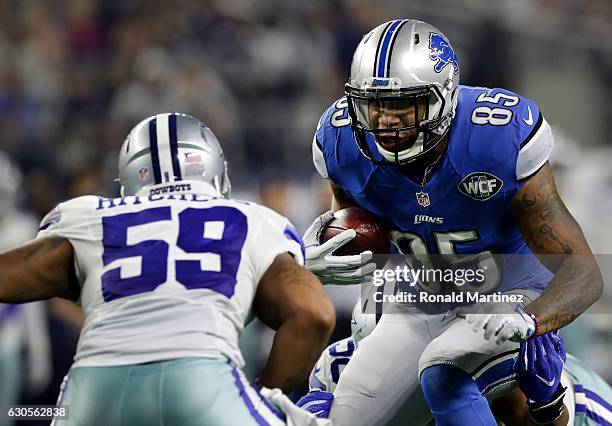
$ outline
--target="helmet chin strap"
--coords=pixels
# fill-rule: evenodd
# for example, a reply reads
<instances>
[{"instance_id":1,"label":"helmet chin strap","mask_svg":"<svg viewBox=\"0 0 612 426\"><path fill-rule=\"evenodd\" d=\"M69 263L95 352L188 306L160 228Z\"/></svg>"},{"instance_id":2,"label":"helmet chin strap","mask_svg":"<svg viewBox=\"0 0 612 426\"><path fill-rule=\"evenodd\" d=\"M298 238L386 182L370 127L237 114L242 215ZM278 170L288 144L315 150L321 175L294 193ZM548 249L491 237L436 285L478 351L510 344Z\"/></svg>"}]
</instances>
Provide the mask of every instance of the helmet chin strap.
<instances>
[{"instance_id":1,"label":"helmet chin strap","mask_svg":"<svg viewBox=\"0 0 612 426\"><path fill-rule=\"evenodd\" d=\"M420 133L415 142L410 148L401 151L397 153L397 160L400 161L411 158L423 152L424 142L424 134ZM377 141L376 143L377 149L382 156L388 161L392 163L396 163L396 155L395 151L391 151L387 150L381 146Z\"/></svg>"},{"instance_id":2,"label":"helmet chin strap","mask_svg":"<svg viewBox=\"0 0 612 426\"><path fill-rule=\"evenodd\" d=\"M434 149L437 145L445 136L450 128L451 122L455 115L457 100L457 91L455 90L450 111L441 119L435 127L431 128L430 127L433 120L425 120L419 123L419 128L428 130L425 133L422 129L415 142L410 148L397 152L388 150L383 147L376 140L376 146L379 153L389 162L396 164L409 163L404 161L415 157L419 157ZM431 133L439 136L439 140L434 143L434 146L424 150L424 141L426 133ZM429 169L423 174L425 179ZM437 163L438 158L433 164Z\"/></svg>"},{"instance_id":3,"label":"helmet chin strap","mask_svg":"<svg viewBox=\"0 0 612 426\"><path fill-rule=\"evenodd\" d=\"M446 152L447 141L444 140L447 139L449 126L447 126L445 131L433 145L426 150L422 151L418 156L412 156L410 161L400 162L396 162L394 153L387 151L391 156L385 156L389 163L397 166L401 169L403 173L422 186L428 182L429 176Z\"/></svg>"}]
</instances>

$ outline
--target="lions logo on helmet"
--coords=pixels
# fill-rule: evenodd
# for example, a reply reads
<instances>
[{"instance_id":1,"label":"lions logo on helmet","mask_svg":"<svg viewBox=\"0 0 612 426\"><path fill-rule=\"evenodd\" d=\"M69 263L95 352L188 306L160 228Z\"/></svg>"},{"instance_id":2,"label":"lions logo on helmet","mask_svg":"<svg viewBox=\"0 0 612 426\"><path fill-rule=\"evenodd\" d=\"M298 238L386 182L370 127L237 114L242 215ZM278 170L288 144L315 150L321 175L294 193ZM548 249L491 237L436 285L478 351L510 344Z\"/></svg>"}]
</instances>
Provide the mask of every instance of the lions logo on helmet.
<instances>
[{"instance_id":1,"label":"lions logo on helmet","mask_svg":"<svg viewBox=\"0 0 612 426\"><path fill-rule=\"evenodd\" d=\"M217 138L208 127L192 116L178 113L165 113L146 118L136 125L129 133L120 151L119 164L119 178L122 196L141 194L144 189L148 190L181 181L192 181L208 187L217 195L228 198L230 194L230 184L223 152Z\"/></svg>"},{"instance_id":2,"label":"lions logo on helmet","mask_svg":"<svg viewBox=\"0 0 612 426\"><path fill-rule=\"evenodd\" d=\"M404 19L391 21L378 26L364 37L356 50L352 61L350 79L345 86L351 123L357 144L362 154L375 163L391 162L397 164L406 164L415 160L433 149L443 138L448 130L455 111L459 81L458 59L446 37L435 27L420 21Z\"/></svg>"},{"instance_id":3,"label":"lions logo on helmet","mask_svg":"<svg viewBox=\"0 0 612 426\"><path fill-rule=\"evenodd\" d=\"M449 43L441 34L431 32L430 37L429 47L431 51L430 57L433 61L437 61L434 67L435 72L440 72L450 63L453 67L455 75L459 72L458 60L456 55Z\"/></svg>"}]
</instances>

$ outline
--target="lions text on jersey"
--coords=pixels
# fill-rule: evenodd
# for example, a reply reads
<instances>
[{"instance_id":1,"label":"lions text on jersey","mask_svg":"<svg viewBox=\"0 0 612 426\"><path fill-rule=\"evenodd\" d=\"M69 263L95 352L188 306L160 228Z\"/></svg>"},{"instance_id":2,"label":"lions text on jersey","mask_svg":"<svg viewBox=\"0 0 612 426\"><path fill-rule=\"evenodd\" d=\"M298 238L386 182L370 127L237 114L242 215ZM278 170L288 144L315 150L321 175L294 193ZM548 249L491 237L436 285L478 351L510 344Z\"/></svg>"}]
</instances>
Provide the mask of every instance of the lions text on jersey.
<instances>
[{"instance_id":1,"label":"lions text on jersey","mask_svg":"<svg viewBox=\"0 0 612 426\"><path fill-rule=\"evenodd\" d=\"M290 252L301 264L304 258L301 240L287 219L268 209L253 203L183 192L167 195L134 196L112 199L90 196L80 197L61 204L42 221L39 237L63 237L73 245L75 271L81 285L79 303L85 312L85 321L79 341L74 367L110 366L136 364L187 357L227 357L237 367L244 363L238 345L238 337L247 318L258 283L278 253ZM199 182L190 182L190 186L195 188Z\"/></svg>"}]
</instances>

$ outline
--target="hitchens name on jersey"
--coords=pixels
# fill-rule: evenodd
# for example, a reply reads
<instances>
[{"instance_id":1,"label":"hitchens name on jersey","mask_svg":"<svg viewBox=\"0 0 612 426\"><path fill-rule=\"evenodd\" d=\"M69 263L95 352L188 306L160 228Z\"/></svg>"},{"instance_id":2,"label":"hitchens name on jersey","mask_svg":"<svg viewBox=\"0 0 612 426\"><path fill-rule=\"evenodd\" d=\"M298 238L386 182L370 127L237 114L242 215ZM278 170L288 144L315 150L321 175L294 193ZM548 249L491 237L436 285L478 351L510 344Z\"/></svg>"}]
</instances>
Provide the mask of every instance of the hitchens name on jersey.
<instances>
[{"instance_id":1,"label":"hitchens name on jersey","mask_svg":"<svg viewBox=\"0 0 612 426\"><path fill-rule=\"evenodd\" d=\"M97 210L112 208L128 205L136 205L141 204L143 199L145 199L151 202L165 200L172 200L198 202L205 202L218 197L193 193L185 193L182 191L191 191L191 184L176 184L174 185L160 187L151 189L149 196L132 196L120 198L109 198L99 197ZM241 201L235 201L246 203Z\"/></svg>"},{"instance_id":2,"label":"hitchens name on jersey","mask_svg":"<svg viewBox=\"0 0 612 426\"><path fill-rule=\"evenodd\" d=\"M452 303L523 303L523 295L519 294L503 294L499 292L488 294L481 294L478 292L456 292L449 294L432 294L424 291L416 292L399 292L395 294L387 294L376 292L373 295L374 301L378 303L417 303L441 303L445 304Z\"/></svg>"}]
</instances>

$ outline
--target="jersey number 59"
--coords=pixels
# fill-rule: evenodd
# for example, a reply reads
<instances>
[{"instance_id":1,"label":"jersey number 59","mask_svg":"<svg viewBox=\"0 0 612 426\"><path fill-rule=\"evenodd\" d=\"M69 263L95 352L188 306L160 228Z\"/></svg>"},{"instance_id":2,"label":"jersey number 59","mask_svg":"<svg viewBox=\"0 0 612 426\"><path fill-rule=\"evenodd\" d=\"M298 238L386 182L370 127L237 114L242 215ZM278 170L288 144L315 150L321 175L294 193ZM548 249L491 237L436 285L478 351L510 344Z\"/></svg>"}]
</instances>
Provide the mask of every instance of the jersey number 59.
<instances>
[{"instance_id":1,"label":"jersey number 59","mask_svg":"<svg viewBox=\"0 0 612 426\"><path fill-rule=\"evenodd\" d=\"M128 258L140 258L140 273L133 276L126 277L128 273L118 266L105 272L101 277L102 291L105 302L124 297L155 290L158 286L167 282L170 260L174 268L175 280L188 289L208 288L229 298L233 295L236 282L236 276L240 261L242 248L247 234L247 220L245 215L235 208L220 206L200 209L196 208L187 208L178 214L179 227L177 239L169 242L162 239L151 239L128 245L128 229L138 226L163 221L171 221L172 213L170 205L131 213L127 213L102 218L104 251L102 256L104 267L117 260L125 260L132 266L136 263ZM185 258L180 259L178 255L169 256L170 243L185 254Z\"/></svg>"}]
</instances>

